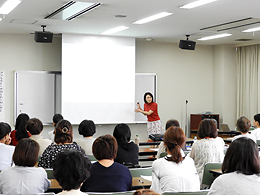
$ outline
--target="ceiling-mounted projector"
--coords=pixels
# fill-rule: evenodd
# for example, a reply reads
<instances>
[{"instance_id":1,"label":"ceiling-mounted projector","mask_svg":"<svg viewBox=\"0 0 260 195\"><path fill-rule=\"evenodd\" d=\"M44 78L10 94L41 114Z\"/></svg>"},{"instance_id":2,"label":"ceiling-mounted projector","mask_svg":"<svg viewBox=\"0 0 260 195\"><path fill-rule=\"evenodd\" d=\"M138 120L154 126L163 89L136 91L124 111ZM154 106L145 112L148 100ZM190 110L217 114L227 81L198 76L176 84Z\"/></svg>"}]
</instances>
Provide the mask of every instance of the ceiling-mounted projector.
<instances>
[{"instance_id":1,"label":"ceiling-mounted projector","mask_svg":"<svg viewBox=\"0 0 260 195\"><path fill-rule=\"evenodd\" d=\"M195 50L195 48L196 42L188 40L189 38L190 35L186 35L187 39L187 40L180 40L179 44L179 48L189 50Z\"/></svg>"},{"instance_id":2,"label":"ceiling-mounted projector","mask_svg":"<svg viewBox=\"0 0 260 195\"><path fill-rule=\"evenodd\" d=\"M53 35L53 33L46 31L45 30L46 25L41 25L41 26L43 29L43 31L35 31L35 35L34 38L35 42L44 43L52 43Z\"/></svg>"}]
</instances>

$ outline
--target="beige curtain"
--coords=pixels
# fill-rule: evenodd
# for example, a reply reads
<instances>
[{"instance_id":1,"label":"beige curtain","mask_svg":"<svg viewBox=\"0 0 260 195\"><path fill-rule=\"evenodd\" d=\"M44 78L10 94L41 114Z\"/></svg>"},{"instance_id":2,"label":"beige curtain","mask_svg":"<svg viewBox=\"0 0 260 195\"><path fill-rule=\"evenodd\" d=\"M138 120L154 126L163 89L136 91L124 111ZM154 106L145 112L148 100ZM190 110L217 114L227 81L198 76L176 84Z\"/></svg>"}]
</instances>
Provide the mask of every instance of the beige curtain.
<instances>
[{"instance_id":1,"label":"beige curtain","mask_svg":"<svg viewBox=\"0 0 260 195\"><path fill-rule=\"evenodd\" d=\"M253 45L251 46L237 47L237 77L238 75L237 82L237 118L241 116L245 116L249 118L253 124L253 116L259 112L258 108L259 104L258 100L260 92L259 91L259 76L260 54L260 45Z\"/></svg>"}]
</instances>

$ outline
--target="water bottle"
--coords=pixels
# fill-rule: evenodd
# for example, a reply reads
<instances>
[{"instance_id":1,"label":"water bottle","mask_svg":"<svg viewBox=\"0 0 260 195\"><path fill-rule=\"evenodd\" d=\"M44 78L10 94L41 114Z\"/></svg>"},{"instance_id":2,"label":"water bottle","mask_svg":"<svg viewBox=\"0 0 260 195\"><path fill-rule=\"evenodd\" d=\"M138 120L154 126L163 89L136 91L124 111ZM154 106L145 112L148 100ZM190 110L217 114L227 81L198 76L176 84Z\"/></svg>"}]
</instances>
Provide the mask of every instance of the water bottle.
<instances>
[{"instance_id":1,"label":"water bottle","mask_svg":"<svg viewBox=\"0 0 260 195\"><path fill-rule=\"evenodd\" d=\"M197 136L194 136L194 138L193 142L195 143L197 140Z\"/></svg>"},{"instance_id":2,"label":"water bottle","mask_svg":"<svg viewBox=\"0 0 260 195\"><path fill-rule=\"evenodd\" d=\"M135 140L135 145L136 143L139 147L139 137L140 136L136 135Z\"/></svg>"}]
</instances>

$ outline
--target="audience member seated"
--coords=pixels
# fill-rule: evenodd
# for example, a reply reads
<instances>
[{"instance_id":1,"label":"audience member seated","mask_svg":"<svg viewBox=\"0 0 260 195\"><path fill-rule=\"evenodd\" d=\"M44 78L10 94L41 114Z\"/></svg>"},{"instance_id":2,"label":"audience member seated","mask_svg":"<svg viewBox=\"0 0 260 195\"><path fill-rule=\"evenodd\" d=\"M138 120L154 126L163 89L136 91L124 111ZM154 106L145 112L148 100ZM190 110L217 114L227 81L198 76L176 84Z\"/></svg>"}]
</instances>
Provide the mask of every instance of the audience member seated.
<instances>
[{"instance_id":1,"label":"audience member seated","mask_svg":"<svg viewBox=\"0 0 260 195\"><path fill-rule=\"evenodd\" d=\"M166 130L170 127L172 126L179 127L180 127L180 126L178 121L174 119L171 119L167 121L166 124L165 130ZM157 159L160 158L160 154L164 152L167 152L167 149L164 143L162 141L159 145L157 155ZM184 147L186 147L185 145Z\"/></svg>"},{"instance_id":2,"label":"audience member seated","mask_svg":"<svg viewBox=\"0 0 260 195\"><path fill-rule=\"evenodd\" d=\"M4 168L12 166L13 163L12 158L14 151L15 147L11 145L8 145L11 143L11 139L9 133L10 135L11 129L11 128L9 124L2 122L0 124L0 170L4 169Z\"/></svg>"},{"instance_id":3,"label":"audience member seated","mask_svg":"<svg viewBox=\"0 0 260 195\"><path fill-rule=\"evenodd\" d=\"M39 149L39 146L37 142L33 140L28 138L24 138L18 142L13 155L13 160L16 166L12 167L9 167L1 171L0 176L0 193L5 194L31 194L44 193L50 187L51 183L47 178L47 173L43 168L35 167L37 161Z\"/></svg>"},{"instance_id":4,"label":"audience member seated","mask_svg":"<svg viewBox=\"0 0 260 195\"><path fill-rule=\"evenodd\" d=\"M241 132L241 135L239 135L235 136L232 140L233 141L241 137L247 137L251 139L255 142L256 142L255 136L251 134L249 134L249 128L251 127L251 123L249 119L244 116L243 116L238 119L236 124L237 130Z\"/></svg>"},{"instance_id":5,"label":"audience member seated","mask_svg":"<svg viewBox=\"0 0 260 195\"><path fill-rule=\"evenodd\" d=\"M132 141L130 142L131 137L131 133L130 129L128 125L122 123L117 125L116 126L114 130L113 135L116 139L118 144L118 148L117 155L115 159L115 162L126 165L137 165L139 164L138 161L139 147L133 142Z\"/></svg>"},{"instance_id":6,"label":"audience member seated","mask_svg":"<svg viewBox=\"0 0 260 195\"><path fill-rule=\"evenodd\" d=\"M178 127L170 126L172 127L168 128L164 135L164 143L167 148L167 154L164 158L160 158L154 161L152 165L152 182L151 189L160 194L167 192L179 192L198 191L200 188L200 183L196 168L193 159L185 155L182 149L181 149L185 143L186 139L185 135L182 129Z\"/></svg>"},{"instance_id":7,"label":"audience member seated","mask_svg":"<svg viewBox=\"0 0 260 195\"><path fill-rule=\"evenodd\" d=\"M84 149L86 154L89 155L93 155L92 150L92 145L95 140L95 138L93 138L93 136L96 132L96 127L93 121L91 120L83 120L79 125L78 130L79 134L83 136L84 137L76 140L75 139L76 143L77 143Z\"/></svg>"},{"instance_id":8,"label":"audience member seated","mask_svg":"<svg viewBox=\"0 0 260 195\"><path fill-rule=\"evenodd\" d=\"M254 125L256 129L252 131L252 133L251 134L255 136L256 140L260 140L260 114L256 114L254 117Z\"/></svg>"},{"instance_id":9,"label":"audience member seated","mask_svg":"<svg viewBox=\"0 0 260 195\"><path fill-rule=\"evenodd\" d=\"M90 170L91 175L90 178L85 181L81 189L82 191L87 192L118 192L127 191L131 190L132 186L132 177L130 172L128 168L114 161L117 153L117 148L118 148L116 140L113 136L109 135L99 136L94 142L93 145L93 153L95 157L98 161L93 164Z\"/></svg>"},{"instance_id":10,"label":"audience member seated","mask_svg":"<svg viewBox=\"0 0 260 195\"><path fill-rule=\"evenodd\" d=\"M70 122L66 120L62 120L58 122L55 129L55 137L54 139L55 143L53 143L46 148L43 153L39 161L38 165L39 167L48 168L52 168L52 164L55 159L57 154L66 149L74 149L80 151L85 155L84 150L75 142L73 142L73 131L72 126Z\"/></svg>"},{"instance_id":11,"label":"audience member seated","mask_svg":"<svg viewBox=\"0 0 260 195\"><path fill-rule=\"evenodd\" d=\"M138 189L140 190L136 190L133 194L134 195L161 195L152 190L148 189Z\"/></svg>"},{"instance_id":12,"label":"audience member seated","mask_svg":"<svg viewBox=\"0 0 260 195\"><path fill-rule=\"evenodd\" d=\"M39 153L38 155L41 156L43 152L47 147L48 146L52 143L51 140L47 139L44 139L41 135L42 129L43 131L43 126L42 122L39 119L35 118L31 118L33 119L29 119L26 125L26 130L30 132L31 136L30 138L36 141L39 145L40 146Z\"/></svg>"},{"instance_id":13,"label":"audience member seated","mask_svg":"<svg viewBox=\"0 0 260 195\"><path fill-rule=\"evenodd\" d=\"M53 117L52 121L53 120L54 129L55 128L57 123L61 120L63 120L63 116L60 114L55 114ZM53 142L54 142L55 130L55 129L52 131L48 132L48 138Z\"/></svg>"},{"instance_id":14,"label":"audience member seated","mask_svg":"<svg viewBox=\"0 0 260 195\"><path fill-rule=\"evenodd\" d=\"M29 116L27 114L23 113L21 113L21 115L20 113L16 119L15 126L15 130L12 131L10 135L11 137L11 145L12 145L16 146L19 141L24 138L29 138L31 135L26 129L25 127L29 119Z\"/></svg>"},{"instance_id":15,"label":"audience member seated","mask_svg":"<svg viewBox=\"0 0 260 195\"><path fill-rule=\"evenodd\" d=\"M222 167L222 171L224 174L215 179L210 189L209 195L253 195L260 194L260 175L259 177L260 169L260 165L258 148L256 144L252 139L246 137L242 137L233 141L228 149L226 154L224 160Z\"/></svg>"},{"instance_id":16,"label":"audience member seated","mask_svg":"<svg viewBox=\"0 0 260 195\"><path fill-rule=\"evenodd\" d=\"M90 173L89 171L91 166L91 162L86 158L85 158L81 152L74 150L64 150L58 154L54 162L53 163L53 174L56 179L62 188L64 190L60 193L57 194L60 195L86 195L86 194L80 191L80 188L83 183L86 179L90 177Z\"/></svg>"},{"instance_id":17,"label":"audience member seated","mask_svg":"<svg viewBox=\"0 0 260 195\"><path fill-rule=\"evenodd\" d=\"M202 139L196 141L193 145L190 153L190 157L194 160L196 168L198 172L200 179L201 182L202 180L203 173L204 171L204 167L206 163L221 163L223 162L224 154L224 140L216 136L218 135L216 124L215 126L214 122L210 119L205 119L200 122L198 129L198 137Z\"/></svg>"}]
</instances>

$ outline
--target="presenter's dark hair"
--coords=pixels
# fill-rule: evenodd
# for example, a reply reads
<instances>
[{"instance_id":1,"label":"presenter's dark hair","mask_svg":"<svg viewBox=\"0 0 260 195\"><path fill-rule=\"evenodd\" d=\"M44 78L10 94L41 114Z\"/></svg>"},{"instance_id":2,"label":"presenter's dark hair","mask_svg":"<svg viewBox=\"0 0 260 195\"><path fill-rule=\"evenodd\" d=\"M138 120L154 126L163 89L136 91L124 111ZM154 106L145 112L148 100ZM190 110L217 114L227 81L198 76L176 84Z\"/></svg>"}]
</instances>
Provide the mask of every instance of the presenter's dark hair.
<instances>
[{"instance_id":1,"label":"presenter's dark hair","mask_svg":"<svg viewBox=\"0 0 260 195\"><path fill-rule=\"evenodd\" d=\"M255 116L254 114L254 120L258 122L260 126L260 114L256 114Z\"/></svg>"},{"instance_id":2,"label":"presenter's dark hair","mask_svg":"<svg viewBox=\"0 0 260 195\"><path fill-rule=\"evenodd\" d=\"M251 123L249 119L244 116L243 116L239 118L236 123L237 130L241 132L246 133L248 132L250 127L251 127Z\"/></svg>"},{"instance_id":3,"label":"presenter's dark hair","mask_svg":"<svg viewBox=\"0 0 260 195\"><path fill-rule=\"evenodd\" d=\"M86 179L90 177L90 171L91 163L88 158L85 158L81 152L74 150L69 150L67 149L57 154L55 161L53 163L53 174L56 179L62 188L63 190L67 190L68 191L74 189L79 189L81 185Z\"/></svg>"},{"instance_id":4,"label":"presenter's dark hair","mask_svg":"<svg viewBox=\"0 0 260 195\"><path fill-rule=\"evenodd\" d=\"M33 119L29 119L26 125L26 129L33 135L37 135L41 133L43 129L43 125L41 121L40 120L36 118L31 118Z\"/></svg>"},{"instance_id":5,"label":"presenter's dark hair","mask_svg":"<svg viewBox=\"0 0 260 195\"><path fill-rule=\"evenodd\" d=\"M70 122L66 120L62 120L58 122L55 128L55 135L54 139L55 143L59 143L63 144L68 143L72 143L73 139L73 131L72 126Z\"/></svg>"},{"instance_id":6,"label":"presenter's dark hair","mask_svg":"<svg viewBox=\"0 0 260 195\"><path fill-rule=\"evenodd\" d=\"M146 100L146 96L149 95L152 97L152 103L153 101L153 97L152 93L148 92L147 91L144 95L144 102L147 103L148 103Z\"/></svg>"},{"instance_id":7,"label":"presenter's dark hair","mask_svg":"<svg viewBox=\"0 0 260 195\"><path fill-rule=\"evenodd\" d=\"M180 127L179 122L178 121L174 119L171 119L167 121L166 124L165 130L166 128L166 130L170 127L172 126L179 127Z\"/></svg>"},{"instance_id":8,"label":"presenter's dark hair","mask_svg":"<svg viewBox=\"0 0 260 195\"><path fill-rule=\"evenodd\" d=\"M118 144L119 145L123 147L126 147L127 144L130 140L131 136L131 132L129 126L126 124L122 123L117 125L116 126L114 130L113 135L116 139Z\"/></svg>"},{"instance_id":9,"label":"presenter's dark hair","mask_svg":"<svg viewBox=\"0 0 260 195\"><path fill-rule=\"evenodd\" d=\"M166 145L167 149L171 154L170 158L166 156L166 160L175 162L176 163L182 162L183 160L183 158L181 152L181 148L185 145L186 137L182 129L178 127L176 127L172 126L168 128L164 135L164 144Z\"/></svg>"},{"instance_id":10,"label":"presenter's dark hair","mask_svg":"<svg viewBox=\"0 0 260 195\"><path fill-rule=\"evenodd\" d=\"M96 127L93 121L91 120L83 120L79 125L78 130L79 134L85 136L83 137L88 137L93 136L96 132Z\"/></svg>"},{"instance_id":11,"label":"presenter's dark hair","mask_svg":"<svg viewBox=\"0 0 260 195\"><path fill-rule=\"evenodd\" d=\"M35 166L37 161L39 150L39 144L35 141L29 138L25 138L21 140L20 140L16 146L14 151L13 158L14 163L18 166L33 167Z\"/></svg>"},{"instance_id":12,"label":"presenter's dark hair","mask_svg":"<svg viewBox=\"0 0 260 195\"><path fill-rule=\"evenodd\" d=\"M200 123L198 129L198 136L201 138L209 137L212 138L216 138L218 134L216 125L214 123L211 119L203 119Z\"/></svg>"},{"instance_id":13,"label":"presenter's dark hair","mask_svg":"<svg viewBox=\"0 0 260 195\"><path fill-rule=\"evenodd\" d=\"M97 160L108 159L115 159L117 154L118 147L116 139L112 136L108 134L107 135L99 136L94 142L92 146L92 151L94 156Z\"/></svg>"},{"instance_id":14,"label":"presenter's dark hair","mask_svg":"<svg viewBox=\"0 0 260 195\"><path fill-rule=\"evenodd\" d=\"M23 113L21 113L21 115L20 113L16 119L15 127L16 133L15 131L15 136L18 141L24 138L28 138L29 136L25 127L29 119L29 116L27 114Z\"/></svg>"},{"instance_id":15,"label":"presenter's dark hair","mask_svg":"<svg viewBox=\"0 0 260 195\"><path fill-rule=\"evenodd\" d=\"M259 174L260 172L260 166L259 153L257 145L252 139L246 137L242 137L233 141L227 151L222 165L222 172L225 173L229 173L237 171L247 175Z\"/></svg>"},{"instance_id":16,"label":"presenter's dark hair","mask_svg":"<svg viewBox=\"0 0 260 195\"><path fill-rule=\"evenodd\" d=\"M5 136L11 132L11 128L9 124L4 122L0 122L0 140L4 138Z\"/></svg>"},{"instance_id":17,"label":"presenter's dark hair","mask_svg":"<svg viewBox=\"0 0 260 195\"><path fill-rule=\"evenodd\" d=\"M59 121L63 119L63 116L60 114L54 114L53 119L53 123L56 125Z\"/></svg>"}]
</instances>

